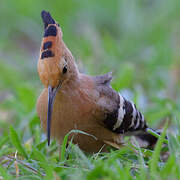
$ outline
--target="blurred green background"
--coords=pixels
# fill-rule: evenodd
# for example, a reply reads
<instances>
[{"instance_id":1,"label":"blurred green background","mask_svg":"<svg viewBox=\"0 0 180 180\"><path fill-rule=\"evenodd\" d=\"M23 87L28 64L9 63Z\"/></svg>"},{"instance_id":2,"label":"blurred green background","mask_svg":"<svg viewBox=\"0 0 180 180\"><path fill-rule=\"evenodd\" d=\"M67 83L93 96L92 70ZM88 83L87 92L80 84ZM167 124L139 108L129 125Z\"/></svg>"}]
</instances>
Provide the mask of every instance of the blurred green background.
<instances>
[{"instance_id":1,"label":"blurred green background","mask_svg":"<svg viewBox=\"0 0 180 180\"><path fill-rule=\"evenodd\" d=\"M75 57L81 71L88 74L95 75L112 71L114 75L112 84L113 88L119 91L126 97L136 102L138 107L144 112L149 123L154 127L158 127L162 121L168 117L177 116L177 111L180 106L180 4L179 0L106 0L82 0L59 0L49 1L45 0L41 1L29 0L0 0L0 104L0 117L1 131L8 132L9 122L17 128L26 130L28 126L34 121L39 124L35 108L36 100L43 87L39 79L37 72L37 63L43 32L43 26L40 15L41 11L48 10L60 25L63 31L63 39Z\"/></svg>"},{"instance_id":2,"label":"blurred green background","mask_svg":"<svg viewBox=\"0 0 180 180\"><path fill-rule=\"evenodd\" d=\"M0 0L0 178L13 179L18 176L18 172L14 162L16 158L14 153L18 151L18 162L20 177L17 179L53 179L56 174L63 179L93 179L97 178L104 179L149 179L149 172L153 179L178 179L180 170L179 166L180 162L180 77L180 0L174 0L69 0L43 0L39 1L31 0ZM66 144L64 144L64 154L59 161L59 145L53 139L50 147L47 147L46 137L42 133L39 120L36 111L36 101L43 88L37 72L37 63L43 32L43 25L40 15L42 10L49 11L62 28L64 41L74 56L81 72L93 75L103 74L112 71L114 76L112 83L113 88L120 92L127 98L135 102L137 106L144 114L151 127L160 129L164 124L165 120L170 119L170 124L168 128L168 150L164 151L171 156L165 163L167 156L162 158L160 154L162 139L158 142L155 151L139 149L135 151L130 144L124 149L101 155L86 156L77 147L72 145L65 150Z\"/></svg>"}]
</instances>

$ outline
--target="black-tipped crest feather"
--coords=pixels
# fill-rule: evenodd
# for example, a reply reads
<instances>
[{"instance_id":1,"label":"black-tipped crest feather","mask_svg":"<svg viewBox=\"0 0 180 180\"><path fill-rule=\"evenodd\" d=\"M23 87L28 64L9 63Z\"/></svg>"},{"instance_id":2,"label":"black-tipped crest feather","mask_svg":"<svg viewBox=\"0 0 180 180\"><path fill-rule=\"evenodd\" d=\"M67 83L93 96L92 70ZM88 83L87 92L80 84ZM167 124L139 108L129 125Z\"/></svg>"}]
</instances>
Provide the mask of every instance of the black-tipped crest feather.
<instances>
[{"instance_id":1,"label":"black-tipped crest feather","mask_svg":"<svg viewBox=\"0 0 180 180\"><path fill-rule=\"evenodd\" d=\"M50 24L55 24L55 20L51 17L50 13L43 10L41 13L41 16L44 24L44 28L45 28Z\"/></svg>"}]
</instances>

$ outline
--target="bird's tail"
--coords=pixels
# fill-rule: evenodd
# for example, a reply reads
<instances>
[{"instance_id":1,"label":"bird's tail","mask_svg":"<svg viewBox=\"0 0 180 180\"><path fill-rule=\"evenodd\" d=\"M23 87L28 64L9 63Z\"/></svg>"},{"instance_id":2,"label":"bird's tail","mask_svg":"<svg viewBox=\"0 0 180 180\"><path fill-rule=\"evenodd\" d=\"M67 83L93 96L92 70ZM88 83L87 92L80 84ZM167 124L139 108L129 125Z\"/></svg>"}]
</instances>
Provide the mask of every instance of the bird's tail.
<instances>
[{"instance_id":1,"label":"bird's tail","mask_svg":"<svg viewBox=\"0 0 180 180\"><path fill-rule=\"evenodd\" d=\"M140 132L136 135L134 136L136 137L147 145L144 145L148 148L154 148L154 147L156 144L158 140L158 138L161 134L161 131L159 130L154 130L151 128L146 128L145 131L142 131ZM166 138L167 140L167 137Z\"/></svg>"}]
</instances>

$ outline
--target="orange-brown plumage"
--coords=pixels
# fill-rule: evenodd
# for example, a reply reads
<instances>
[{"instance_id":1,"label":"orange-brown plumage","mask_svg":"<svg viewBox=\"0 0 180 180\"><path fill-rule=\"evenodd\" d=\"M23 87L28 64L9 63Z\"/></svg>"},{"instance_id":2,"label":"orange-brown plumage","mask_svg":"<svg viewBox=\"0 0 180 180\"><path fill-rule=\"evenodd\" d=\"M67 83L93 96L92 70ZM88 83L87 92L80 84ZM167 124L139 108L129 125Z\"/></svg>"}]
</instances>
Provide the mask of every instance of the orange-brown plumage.
<instances>
[{"instance_id":1,"label":"orange-brown plumage","mask_svg":"<svg viewBox=\"0 0 180 180\"><path fill-rule=\"evenodd\" d=\"M127 100L111 88L110 83L112 77L111 72L105 75L93 77L82 74L78 71L74 58L62 40L62 32L60 27L55 22L49 13L42 11L42 17L45 27L44 37L41 45L39 61L38 62L38 72L41 80L45 87L37 101L37 111L41 121L43 129L47 130L48 138L48 143L50 143L50 131L52 136L55 137L59 142L61 144L64 137L70 130L75 129L80 130L92 135L96 138L82 134L74 134L73 142L79 145L80 148L88 152L98 152L102 147L105 152L107 144L116 147L122 146L122 134L130 131L132 132L140 130L145 131L147 127L146 123L142 114L136 109L135 105Z\"/></svg>"},{"instance_id":2,"label":"orange-brown plumage","mask_svg":"<svg viewBox=\"0 0 180 180\"><path fill-rule=\"evenodd\" d=\"M42 53L43 52L47 50L43 50L43 45L47 42L52 42L52 44L50 48L47 49L52 51L53 57L49 57L48 59L50 60L46 61L40 60L38 62L38 72L41 80L45 86L46 88L50 84L53 86L51 87L56 87L59 83L59 78L61 73L59 68L60 64L59 57L62 57L63 53L63 49L62 34L61 29L55 24L53 25L48 25L47 28L50 26L52 26L56 27L57 31L57 35L56 36L52 36L44 37L42 42L40 52L40 57ZM41 60L41 57L40 58Z\"/></svg>"},{"instance_id":3,"label":"orange-brown plumage","mask_svg":"<svg viewBox=\"0 0 180 180\"><path fill-rule=\"evenodd\" d=\"M64 137L70 130L75 129L81 130L87 133L94 135L98 140L98 141L92 137L85 135L76 134L74 137L74 143L77 143L80 147L82 149L89 152L98 152L104 144L104 140L114 142L118 142L120 137L112 132L105 128L103 124L104 114L100 108L97 102L100 96L99 92L95 88L94 82L87 76L80 74L76 81L69 82L65 85L62 88L57 94L54 103L51 128L52 128L51 135L57 138L61 143ZM44 89L41 95L38 100L37 110L41 120L44 130L46 130L47 106L47 89Z\"/></svg>"}]
</instances>

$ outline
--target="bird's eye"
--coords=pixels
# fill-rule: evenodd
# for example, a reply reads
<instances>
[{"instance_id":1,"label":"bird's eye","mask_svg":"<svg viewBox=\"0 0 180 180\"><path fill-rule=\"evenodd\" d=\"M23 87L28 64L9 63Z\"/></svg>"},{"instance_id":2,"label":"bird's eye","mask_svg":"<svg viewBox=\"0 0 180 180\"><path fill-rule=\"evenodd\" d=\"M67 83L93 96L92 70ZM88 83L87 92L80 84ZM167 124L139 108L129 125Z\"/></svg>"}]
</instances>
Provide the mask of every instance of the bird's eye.
<instances>
[{"instance_id":1,"label":"bird's eye","mask_svg":"<svg viewBox=\"0 0 180 180\"><path fill-rule=\"evenodd\" d=\"M63 71L63 73L64 75L67 71L67 66L68 65L64 66Z\"/></svg>"}]
</instances>

